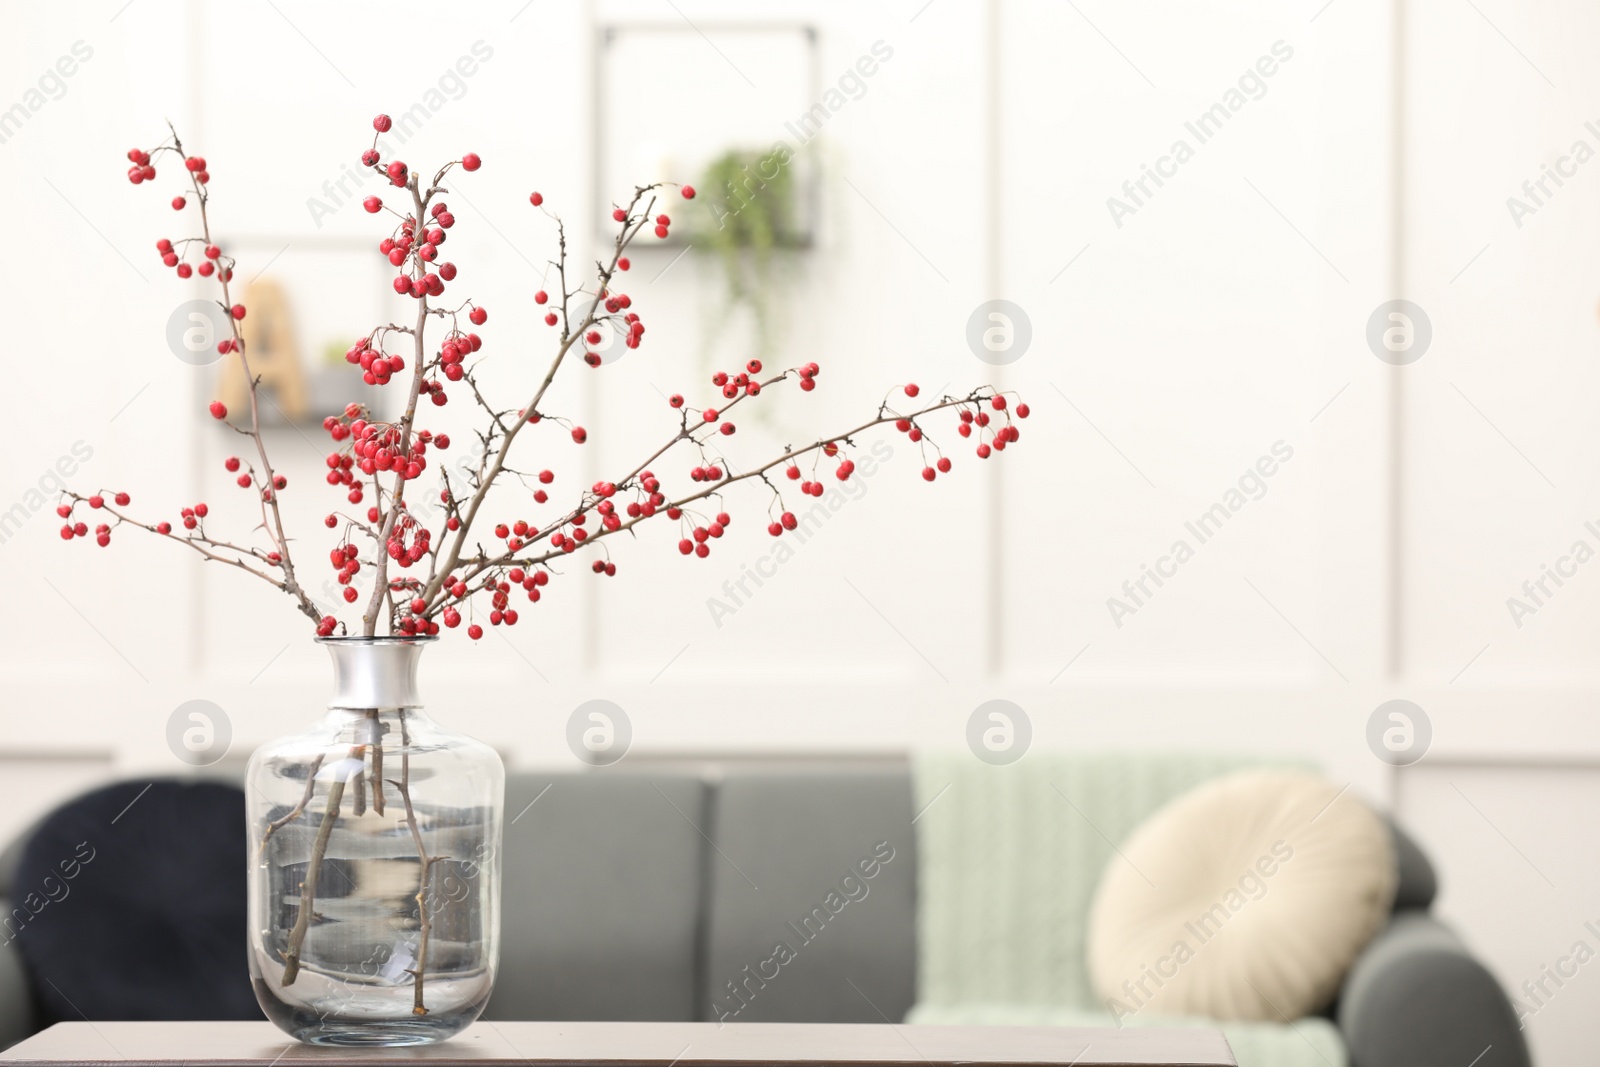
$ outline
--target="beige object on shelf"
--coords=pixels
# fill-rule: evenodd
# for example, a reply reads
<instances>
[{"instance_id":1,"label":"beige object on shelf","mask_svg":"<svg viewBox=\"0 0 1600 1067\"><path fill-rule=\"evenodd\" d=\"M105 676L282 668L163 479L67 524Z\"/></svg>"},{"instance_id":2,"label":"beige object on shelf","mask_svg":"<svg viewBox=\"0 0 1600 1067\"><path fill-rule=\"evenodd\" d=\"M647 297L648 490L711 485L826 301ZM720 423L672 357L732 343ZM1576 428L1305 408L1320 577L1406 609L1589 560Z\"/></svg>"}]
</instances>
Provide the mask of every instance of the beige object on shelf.
<instances>
[{"instance_id":1,"label":"beige object on shelf","mask_svg":"<svg viewBox=\"0 0 1600 1067\"><path fill-rule=\"evenodd\" d=\"M246 289L242 301L248 312L240 327L251 369L261 382L263 401L276 407L285 421L302 422L309 414L309 398L305 372L286 295L277 283L269 279L258 279ZM247 382L239 359L224 359L218 396L232 411L245 411L249 402Z\"/></svg>"}]
</instances>

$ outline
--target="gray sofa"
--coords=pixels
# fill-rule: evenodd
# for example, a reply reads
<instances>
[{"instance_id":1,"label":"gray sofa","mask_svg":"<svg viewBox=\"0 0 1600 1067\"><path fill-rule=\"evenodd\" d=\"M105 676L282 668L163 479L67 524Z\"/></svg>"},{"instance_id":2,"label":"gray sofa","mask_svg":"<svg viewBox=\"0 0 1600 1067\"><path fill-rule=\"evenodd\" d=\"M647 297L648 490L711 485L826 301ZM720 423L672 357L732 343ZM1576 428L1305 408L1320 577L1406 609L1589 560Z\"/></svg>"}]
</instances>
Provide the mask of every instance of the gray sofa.
<instances>
[{"instance_id":1,"label":"gray sofa","mask_svg":"<svg viewBox=\"0 0 1600 1067\"><path fill-rule=\"evenodd\" d=\"M703 777L620 768L564 775L513 774L507 785L502 964L497 988L486 1014L490 1019L900 1022L917 998L917 852L910 772L902 767L808 773L753 771ZM1396 829L1402 880L1394 920L1354 965L1331 1015L1355 1067L1526 1067L1529 1059L1510 1004L1490 974L1428 910L1435 892L1434 871L1416 845ZM32 1025L19 954L0 948L0 1047L26 1034ZM7 908L9 865L0 860L0 908Z\"/></svg>"}]
</instances>

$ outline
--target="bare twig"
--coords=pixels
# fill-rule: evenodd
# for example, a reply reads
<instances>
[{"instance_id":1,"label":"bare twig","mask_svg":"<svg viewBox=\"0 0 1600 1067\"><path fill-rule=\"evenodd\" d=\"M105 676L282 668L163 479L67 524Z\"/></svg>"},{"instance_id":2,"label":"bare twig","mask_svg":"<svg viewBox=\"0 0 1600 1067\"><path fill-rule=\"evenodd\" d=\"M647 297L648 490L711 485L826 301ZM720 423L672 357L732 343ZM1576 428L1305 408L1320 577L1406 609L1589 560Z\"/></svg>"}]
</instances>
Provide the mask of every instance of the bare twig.
<instances>
[{"instance_id":1,"label":"bare twig","mask_svg":"<svg viewBox=\"0 0 1600 1067\"><path fill-rule=\"evenodd\" d=\"M414 980L414 999L413 1014L420 1016L428 1013L424 1000L424 987L431 929L431 915L427 896L432 866L436 859L428 857L409 791L409 736L406 724L406 709L399 709L401 729L401 776L399 780L391 780L403 802L406 821L419 856L421 867L416 897L419 915L419 944L415 966L410 972Z\"/></svg>"},{"instance_id":2,"label":"bare twig","mask_svg":"<svg viewBox=\"0 0 1600 1067\"><path fill-rule=\"evenodd\" d=\"M345 782L343 778L334 778L329 784L324 810L302 885L300 905L295 924L289 933L287 950L284 954L284 971L281 986L293 985L298 975L304 941L313 918L315 897L329 841L338 818Z\"/></svg>"},{"instance_id":3,"label":"bare twig","mask_svg":"<svg viewBox=\"0 0 1600 1067\"><path fill-rule=\"evenodd\" d=\"M304 791L298 803L285 815L271 822L263 833L259 850L264 853L268 841L274 833L299 817L304 811L313 795L317 774L323 762L325 754L318 753L308 769Z\"/></svg>"}]
</instances>

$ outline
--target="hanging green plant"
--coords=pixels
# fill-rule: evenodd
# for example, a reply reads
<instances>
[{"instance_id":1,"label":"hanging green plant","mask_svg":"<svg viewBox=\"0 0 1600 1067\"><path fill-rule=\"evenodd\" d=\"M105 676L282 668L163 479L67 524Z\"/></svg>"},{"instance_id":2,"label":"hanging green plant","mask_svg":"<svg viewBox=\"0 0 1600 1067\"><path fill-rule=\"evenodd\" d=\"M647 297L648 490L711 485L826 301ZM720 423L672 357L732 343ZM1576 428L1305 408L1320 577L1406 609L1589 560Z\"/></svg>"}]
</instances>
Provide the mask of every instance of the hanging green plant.
<instances>
[{"instance_id":1,"label":"hanging green plant","mask_svg":"<svg viewBox=\"0 0 1600 1067\"><path fill-rule=\"evenodd\" d=\"M754 320L758 355L770 356L773 333L771 287L776 252L801 246L803 242L798 230L795 185L788 152L780 147L768 152L729 150L709 164L702 181L708 209L696 226L696 240L715 252L725 274L727 312L741 305L748 307ZM729 316L722 314L715 321L726 322Z\"/></svg>"}]
</instances>

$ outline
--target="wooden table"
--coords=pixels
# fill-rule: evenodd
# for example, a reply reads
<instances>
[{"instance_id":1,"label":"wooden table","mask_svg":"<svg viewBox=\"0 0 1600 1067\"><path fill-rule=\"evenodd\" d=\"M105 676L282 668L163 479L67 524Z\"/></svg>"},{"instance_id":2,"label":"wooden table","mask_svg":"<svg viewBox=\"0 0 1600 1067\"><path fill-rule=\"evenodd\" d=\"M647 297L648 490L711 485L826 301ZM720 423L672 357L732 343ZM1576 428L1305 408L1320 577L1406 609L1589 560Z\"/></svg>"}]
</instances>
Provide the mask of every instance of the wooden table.
<instances>
[{"instance_id":1,"label":"wooden table","mask_svg":"<svg viewBox=\"0 0 1600 1067\"><path fill-rule=\"evenodd\" d=\"M0 1067L171 1067L201 1064L210 1067L268 1067L302 1063L331 1067L423 1062L439 1067L464 1067L496 1061L517 1061L547 1067L735 1067L741 1065L820 1067L1136 1067L1232 1067L1236 1063L1223 1036L1215 1030L901 1026L853 1024L480 1022L442 1044L392 1049L350 1049L308 1046L291 1040L268 1022L256 1022L71 1022L56 1025L0 1053Z\"/></svg>"}]
</instances>

